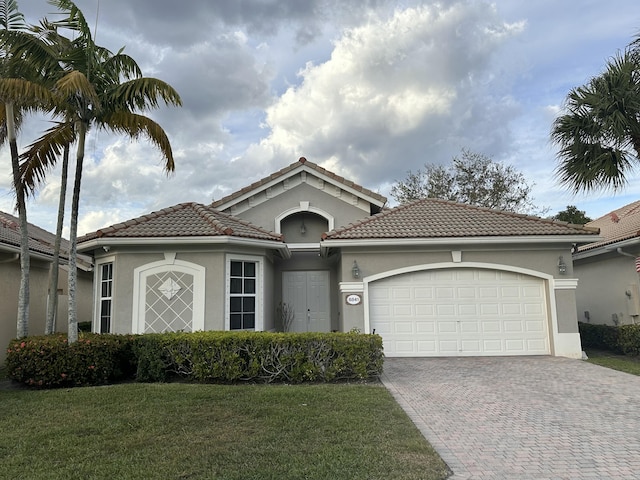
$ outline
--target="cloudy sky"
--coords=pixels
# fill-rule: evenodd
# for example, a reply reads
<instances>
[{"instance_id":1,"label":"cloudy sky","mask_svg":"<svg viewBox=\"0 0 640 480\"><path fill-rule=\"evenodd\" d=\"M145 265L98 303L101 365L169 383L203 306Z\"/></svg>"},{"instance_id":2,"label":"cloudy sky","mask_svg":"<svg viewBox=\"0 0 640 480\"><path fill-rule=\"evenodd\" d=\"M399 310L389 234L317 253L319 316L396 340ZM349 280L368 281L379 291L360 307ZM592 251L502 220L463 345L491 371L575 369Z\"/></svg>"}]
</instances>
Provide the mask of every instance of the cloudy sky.
<instances>
[{"instance_id":1,"label":"cloudy sky","mask_svg":"<svg viewBox=\"0 0 640 480\"><path fill-rule=\"evenodd\" d=\"M571 203L595 218L640 197L640 177L633 177L625 191L573 196L554 180L555 148L548 139L551 125L568 91L601 72L608 58L626 46L640 30L640 10L636 0L561 2L557 0L516 1L340 0L134 0L75 0L95 32L97 43L117 52L121 47L139 63L145 76L160 78L175 87L183 99L183 108L163 107L149 114L168 132L176 160L176 172L168 177L161 169L161 155L143 140L137 142L92 130L88 140L84 169L79 230L81 234L184 201L211 202L304 157L362 185L388 196L391 185L427 163L447 164L465 148L518 168L533 186L534 203L552 215ZM28 206L30 221L54 232L59 190L59 172L53 169L48 180ZM56 18L55 9L44 0L17 0L28 22ZM10 162L6 146L0 153L0 210L11 211ZM49 126L45 118L32 118L22 130L18 145L26 146Z\"/></svg>"}]
</instances>

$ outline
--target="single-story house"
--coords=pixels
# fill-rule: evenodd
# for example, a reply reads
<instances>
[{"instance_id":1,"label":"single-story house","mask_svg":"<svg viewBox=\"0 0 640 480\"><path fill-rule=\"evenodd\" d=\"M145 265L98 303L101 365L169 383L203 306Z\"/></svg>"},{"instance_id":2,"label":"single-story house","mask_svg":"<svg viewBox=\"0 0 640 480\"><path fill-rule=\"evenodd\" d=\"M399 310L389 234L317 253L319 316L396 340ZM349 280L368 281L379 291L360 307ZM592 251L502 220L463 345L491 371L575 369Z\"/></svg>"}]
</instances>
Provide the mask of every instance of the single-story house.
<instances>
[{"instance_id":1,"label":"single-story house","mask_svg":"<svg viewBox=\"0 0 640 480\"><path fill-rule=\"evenodd\" d=\"M387 198L302 159L210 205L184 203L90 233L79 240L79 250L93 256L96 266L93 331L119 333L210 330L240 330L275 331L287 326L289 331L347 331L376 332L382 336L386 356L558 355L581 357L571 253L572 245L592 242L598 236L594 230L560 222L428 198L394 208L386 208Z\"/></svg>"},{"instance_id":2,"label":"single-story house","mask_svg":"<svg viewBox=\"0 0 640 480\"><path fill-rule=\"evenodd\" d=\"M640 201L636 201L613 211L585 225L599 230L601 238L597 241L577 246L573 255L575 275L580 281L576 292L579 320L588 323L618 325L640 323L640 295L638 271L640 270Z\"/></svg>"},{"instance_id":3,"label":"single-story house","mask_svg":"<svg viewBox=\"0 0 640 480\"><path fill-rule=\"evenodd\" d=\"M16 337L18 300L21 276L20 257L20 223L18 218L0 210L0 346L0 365L4 362L6 355L6 347L12 339ZM49 280L53 263L55 235L30 223L28 227L30 255L30 280L29 285L30 297L28 335L41 335L45 333ZM90 321L92 313L92 289L93 275L90 258L80 254L78 261L78 320ZM58 288L59 297L56 318L56 331L67 332L67 291L68 268L66 264L69 245L67 241L63 239L61 244L62 256L59 269Z\"/></svg>"}]
</instances>

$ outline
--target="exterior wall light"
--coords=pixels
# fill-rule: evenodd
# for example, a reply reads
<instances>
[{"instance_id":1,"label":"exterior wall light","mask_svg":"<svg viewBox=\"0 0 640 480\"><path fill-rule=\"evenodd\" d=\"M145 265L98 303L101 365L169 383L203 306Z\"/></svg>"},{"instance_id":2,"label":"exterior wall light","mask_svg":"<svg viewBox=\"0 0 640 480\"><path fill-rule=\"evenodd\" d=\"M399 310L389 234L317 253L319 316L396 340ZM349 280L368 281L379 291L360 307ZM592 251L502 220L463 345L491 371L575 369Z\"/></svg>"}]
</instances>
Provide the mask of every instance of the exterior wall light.
<instances>
[{"instance_id":1,"label":"exterior wall light","mask_svg":"<svg viewBox=\"0 0 640 480\"><path fill-rule=\"evenodd\" d=\"M352 269L352 275L354 279L359 279L360 277L360 270L358 265L356 261L354 259Z\"/></svg>"},{"instance_id":2,"label":"exterior wall light","mask_svg":"<svg viewBox=\"0 0 640 480\"><path fill-rule=\"evenodd\" d=\"M304 221L303 219L301 226L300 227L300 232L302 235L306 234L307 229L306 228Z\"/></svg>"},{"instance_id":3,"label":"exterior wall light","mask_svg":"<svg viewBox=\"0 0 640 480\"><path fill-rule=\"evenodd\" d=\"M567 268L567 266L563 259L563 256L559 256L558 261L558 265L557 263L559 273L562 275L566 274Z\"/></svg>"}]
</instances>

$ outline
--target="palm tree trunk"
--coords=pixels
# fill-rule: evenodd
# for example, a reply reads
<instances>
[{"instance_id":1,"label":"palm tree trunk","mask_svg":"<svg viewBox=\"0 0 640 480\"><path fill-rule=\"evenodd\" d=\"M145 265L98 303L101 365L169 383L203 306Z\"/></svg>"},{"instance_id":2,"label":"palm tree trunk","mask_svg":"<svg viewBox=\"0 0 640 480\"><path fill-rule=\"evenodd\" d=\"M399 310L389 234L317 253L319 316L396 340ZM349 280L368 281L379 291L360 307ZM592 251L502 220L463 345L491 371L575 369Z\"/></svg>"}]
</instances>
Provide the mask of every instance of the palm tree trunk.
<instances>
[{"instance_id":1,"label":"palm tree trunk","mask_svg":"<svg viewBox=\"0 0 640 480\"><path fill-rule=\"evenodd\" d=\"M76 162L76 167L72 200L70 226L70 244L69 261L68 284L68 344L76 342L78 338L77 311L76 284L77 286L77 230L80 192L86 133L86 125L82 122L78 122L78 142Z\"/></svg>"},{"instance_id":2,"label":"palm tree trunk","mask_svg":"<svg viewBox=\"0 0 640 480\"><path fill-rule=\"evenodd\" d=\"M30 260L28 226L24 191L20 178L19 158L17 146L17 142L14 119L14 111L12 103L5 103L7 134L10 147L14 188L16 193L16 200L19 219L20 223L21 241L21 252L20 256L21 276L18 301L17 326L17 338L28 336L29 312L29 282Z\"/></svg>"},{"instance_id":3,"label":"palm tree trunk","mask_svg":"<svg viewBox=\"0 0 640 480\"><path fill-rule=\"evenodd\" d=\"M59 257L63 228L67 183L69 154L70 146L66 145L63 152L60 193L59 196L59 204L56 235L54 247L54 253L49 282L49 295L47 309L47 317L45 334L52 334L55 330L55 322L58 304Z\"/></svg>"}]
</instances>

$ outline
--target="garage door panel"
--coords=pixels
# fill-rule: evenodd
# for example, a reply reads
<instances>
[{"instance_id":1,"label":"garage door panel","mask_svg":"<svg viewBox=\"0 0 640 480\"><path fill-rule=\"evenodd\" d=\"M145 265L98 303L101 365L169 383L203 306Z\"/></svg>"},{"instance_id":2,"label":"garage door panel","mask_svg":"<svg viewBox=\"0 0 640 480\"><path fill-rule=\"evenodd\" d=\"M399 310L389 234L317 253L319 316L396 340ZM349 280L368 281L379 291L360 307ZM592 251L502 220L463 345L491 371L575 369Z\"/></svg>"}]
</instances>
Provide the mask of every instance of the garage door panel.
<instances>
[{"instance_id":1,"label":"garage door panel","mask_svg":"<svg viewBox=\"0 0 640 480\"><path fill-rule=\"evenodd\" d=\"M452 321L440 320L436 322L437 333L442 334L449 334L453 333L453 334L457 333L458 329L457 321Z\"/></svg>"},{"instance_id":2,"label":"garage door panel","mask_svg":"<svg viewBox=\"0 0 640 480\"><path fill-rule=\"evenodd\" d=\"M461 304L458 308L459 315L462 317L470 317L468 316L478 317L478 305L474 304Z\"/></svg>"},{"instance_id":3,"label":"garage door panel","mask_svg":"<svg viewBox=\"0 0 640 480\"><path fill-rule=\"evenodd\" d=\"M392 313L394 317L403 317L412 316L413 312L412 305L410 304L394 304L392 309Z\"/></svg>"},{"instance_id":4,"label":"garage door panel","mask_svg":"<svg viewBox=\"0 0 640 480\"><path fill-rule=\"evenodd\" d=\"M415 307L415 312L417 317L431 317L435 315L434 306L433 304L416 304Z\"/></svg>"},{"instance_id":5,"label":"garage door panel","mask_svg":"<svg viewBox=\"0 0 640 480\"><path fill-rule=\"evenodd\" d=\"M391 298L398 300L403 299L410 299L411 297L411 289L406 287L401 287L403 288L394 288L391 293Z\"/></svg>"},{"instance_id":6,"label":"garage door panel","mask_svg":"<svg viewBox=\"0 0 640 480\"><path fill-rule=\"evenodd\" d=\"M484 299L497 299L499 296L499 291L498 287L477 287L479 298Z\"/></svg>"},{"instance_id":7,"label":"garage door panel","mask_svg":"<svg viewBox=\"0 0 640 480\"><path fill-rule=\"evenodd\" d=\"M417 351L419 354L431 356L437 354L436 342L432 340L424 340L422 341L417 341L416 343Z\"/></svg>"},{"instance_id":8,"label":"garage door panel","mask_svg":"<svg viewBox=\"0 0 640 480\"><path fill-rule=\"evenodd\" d=\"M416 333L421 334L434 334L436 331L436 323L433 321L429 322L425 321L417 321L416 324Z\"/></svg>"},{"instance_id":9,"label":"garage door panel","mask_svg":"<svg viewBox=\"0 0 640 480\"><path fill-rule=\"evenodd\" d=\"M492 334L498 333L502 331L501 324L499 321L494 321L496 320L489 321L485 320L480 322L481 326L481 329L483 333Z\"/></svg>"},{"instance_id":10,"label":"garage door panel","mask_svg":"<svg viewBox=\"0 0 640 480\"><path fill-rule=\"evenodd\" d=\"M475 334L480 332L480 326L479 322L475 321L460 321L458 327L459 325L459 332L462 334L467 334L471 333Z\"/></svg>"},{"instance_id":11,"label":"garage door panel","mask_svg":"<svg viewBox=\"0 0 640 480\"><path fill-rule=\"evenodd\" d=\"M548 323L545 288L542 280L517 273L478 269L460 268L418 272L396 276L371 283L369 290L371 327L383 336L385 354L390 356L517 355L549 353Z\"/></svg>"}]
</instances>

